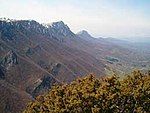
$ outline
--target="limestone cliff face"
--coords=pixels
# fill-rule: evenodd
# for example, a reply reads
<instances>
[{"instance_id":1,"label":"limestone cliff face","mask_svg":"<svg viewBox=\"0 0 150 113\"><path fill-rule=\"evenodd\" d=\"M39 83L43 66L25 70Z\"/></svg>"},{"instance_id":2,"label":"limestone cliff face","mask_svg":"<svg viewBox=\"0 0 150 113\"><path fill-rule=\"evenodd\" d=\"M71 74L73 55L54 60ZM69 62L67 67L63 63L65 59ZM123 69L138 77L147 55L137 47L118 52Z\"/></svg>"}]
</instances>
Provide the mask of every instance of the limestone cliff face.
<instances>
[{"instance_id":1,"label":"limestone cliff face","mask_svg":"<svg viewBox=\"0 0 150 113\"><path fill-rule=\"evenodd\" d=\"M19 64L18 63L18 58L16 53L12 51L9 51L5 57L3 59L0 64L1 66L7 70L11 67L11 66Z\"/></svg>"}]
</instances>

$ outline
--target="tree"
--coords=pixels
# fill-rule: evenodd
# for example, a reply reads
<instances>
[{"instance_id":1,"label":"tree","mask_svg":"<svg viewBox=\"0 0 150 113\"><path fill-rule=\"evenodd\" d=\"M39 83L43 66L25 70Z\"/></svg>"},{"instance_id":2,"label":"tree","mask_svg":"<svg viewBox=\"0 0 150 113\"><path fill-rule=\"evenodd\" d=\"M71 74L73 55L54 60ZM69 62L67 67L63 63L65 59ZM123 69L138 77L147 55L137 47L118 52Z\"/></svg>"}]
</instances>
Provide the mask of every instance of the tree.
<instances>
[{"instance_id":1,"label":"tree","mask_svg":"<svg viewBox=\"0 0 150 113\"><path fill-rule=\"evenodd\" d=\"M139 71L135 71L125 78L126 79L121 80L116 76L114 75L110 77L97 78L92 74L89 75L83 78L80 78L76 80L69 84L66 84L58 86L54 86L47 94L38 96L35 100L35 101L29 103L24 113L149 113L150 111L150 75L148 74L143 74Z\"/></svg>"}]
</instances>

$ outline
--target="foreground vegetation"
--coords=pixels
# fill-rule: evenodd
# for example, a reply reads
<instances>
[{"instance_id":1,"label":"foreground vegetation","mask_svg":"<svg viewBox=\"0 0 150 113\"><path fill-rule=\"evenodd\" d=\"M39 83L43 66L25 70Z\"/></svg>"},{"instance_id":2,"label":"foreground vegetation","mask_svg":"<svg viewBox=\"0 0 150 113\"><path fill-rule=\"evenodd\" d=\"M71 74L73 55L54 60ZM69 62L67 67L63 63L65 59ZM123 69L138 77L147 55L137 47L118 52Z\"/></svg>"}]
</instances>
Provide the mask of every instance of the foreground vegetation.
<instances>
[{"instance_id":1,"label":"foreground vegetation","mask_svg":"<svg viewBox=\"0 0 150 113\"><path fill-rule=\"evenodd\" d=\"M134 72L127 76L122 80L121 80L115 75L114 75L110 77L104 77L99 79L97 78L92 74L88 75L87 77L78 79L70 84L58 86L55 86L45 95L38 96L35 101L29 103L24 113L150 113L150 73L144 74L139 71L134 71Z\"/></svg>"}]
</instances>

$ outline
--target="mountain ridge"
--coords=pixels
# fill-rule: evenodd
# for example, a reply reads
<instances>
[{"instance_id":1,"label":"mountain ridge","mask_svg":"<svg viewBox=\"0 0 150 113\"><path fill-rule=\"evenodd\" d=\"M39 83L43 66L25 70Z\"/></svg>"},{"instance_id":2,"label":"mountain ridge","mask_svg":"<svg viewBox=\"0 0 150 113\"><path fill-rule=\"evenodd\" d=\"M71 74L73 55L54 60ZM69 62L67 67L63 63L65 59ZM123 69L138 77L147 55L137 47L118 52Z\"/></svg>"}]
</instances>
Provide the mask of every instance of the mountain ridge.
<instances>
[{"instance_id":1,"label":"mountain ridge","mask_svg":"<svg viewBox=\"0 0 150 113\"><path fill-rule=\"evenodd\" d=\"M22 93L18 93L21 91L25 92L29 95L34 99L37 95L42 94L50 89L53 84L68 83L78 77L86 74L91 72L100 73L103 75L104 67L105 65L89 54L81 50L74 48L73 46L69 46L67 43L72 44L78 40L75 34L71 31L69 27L62 22L57 22L52 24L49 28L45 27L41 24L33 20L14 20L4 21L0 20L0 61L3 61L0 63L1 67L0 70L2 75L0 77L5 82L16 88L19 92L17 93L9 89L9 85L7 86L0 80L0 86L3 85L5 86L6 92L11 92L17 95L22 95ZM27 101L19 101L13 100L16 98L9 98L9 96L15 96L7 93L5 96L2 94L6 99L0 98L1 101L3 101L3 105L1 105L1 112L5 112L5 109L8 105L12 113L16 112L20 112L24 109L19 108L19 106L15 106L16 109L12 109L15 107L12 103L8 103L8 101L17 102L22 106L26 105ZM93 63L97 65L96 67L93 67ZM26 96L22 97L29 100ZM4 87L0 87L1 91ZM99 69L101 66L102 70Z\"/></svg>"},{"instance_id":2,"label":"mountain ridge","mask_svg":"<svg viewBox=\"0 0 150 113\"><path fill-rule=\"evenodd\" d=\"M135 65L138 67L147 66L143 68L147 68L149 63L150 62L141 62L143 61L147 61L150 52L148 50L141 55L139 48L135 47L130 46L121 44L122 42L115 43L102 37L101 39L92 37L88 32L84 30L81 32L76 34L72 32L68 26L62 21L55 22L51 24L42 24L37 22L33 20L14 20L0 19L0 83L0 90L4 90L4 86L6 92L11 92L11 94L7 93L8 94L0 93L6 99L0 98L0 101L4 102L1 106L1 112L5 112L5 108L9 107L12 113L20 112L24 110L19 107L15 106L15 110L13 104L8 102L9 101L16 103L18 102L22 107L22 108L26 105L27 101L34 99L35 97L48 91L54 84L58 84L69 83L75 79L86 75L90 73L95 73L98 77L105 76L107 71L115 70L116 69L121 72L128 70ZM13 94L20 96L25 99L21 102L18 98L18 101L14 100L17 98ZM16 89L14 93L9 86L13 87ZM138 60L139 64L135 64ZM19 93L20 91L26 93ZM10 96L15 97L11 99Z\"/></svg>"}]
</instances>

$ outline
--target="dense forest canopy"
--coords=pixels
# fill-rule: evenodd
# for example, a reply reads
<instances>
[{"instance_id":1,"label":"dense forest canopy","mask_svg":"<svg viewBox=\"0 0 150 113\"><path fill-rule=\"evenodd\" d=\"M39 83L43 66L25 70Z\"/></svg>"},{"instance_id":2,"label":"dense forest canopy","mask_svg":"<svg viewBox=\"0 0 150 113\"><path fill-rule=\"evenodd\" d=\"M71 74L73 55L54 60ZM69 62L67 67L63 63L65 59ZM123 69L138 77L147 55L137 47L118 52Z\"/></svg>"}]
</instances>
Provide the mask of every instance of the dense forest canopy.
<instances>
[{"instance_id":1,"label":"dense forest canopy","mask_svg":"<svg viewBox=\"0 0 150 113\"><path fill-rule=\"evenodd\" d=\"M58 86L54 86L47 94L39 96L35 99L35 101L29 103L24 113L150 113L150 74L148 73L143 73L137 70L138 71L134 71L123 79L121 79L115 75L114 75L110 77L96 78L94 74L91 74L83 78L80 78L74 81L70 84L67 84Z\"/></svg>"}]
</instances>

